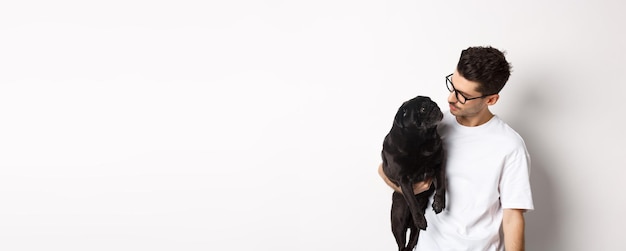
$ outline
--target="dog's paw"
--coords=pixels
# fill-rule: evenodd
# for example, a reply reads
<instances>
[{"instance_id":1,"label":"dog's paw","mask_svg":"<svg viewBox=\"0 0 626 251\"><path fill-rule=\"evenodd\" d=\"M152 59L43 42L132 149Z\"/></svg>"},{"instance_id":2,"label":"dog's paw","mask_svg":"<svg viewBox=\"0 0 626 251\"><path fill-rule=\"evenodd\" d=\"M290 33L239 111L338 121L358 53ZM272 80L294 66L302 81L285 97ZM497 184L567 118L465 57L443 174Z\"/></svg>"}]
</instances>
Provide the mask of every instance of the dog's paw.
<instances>
[{"instance_id":1,"label":"dog's paw","mask_svg":"<svg viewBox=\"0 0 626 251\"><path fill-rule=\"evenodd\" d=\"M434 199L432 206L433 210L438 214L442 212L445 207L445 200L441 198L436 196Z\"/></svg>"}]
</instances>

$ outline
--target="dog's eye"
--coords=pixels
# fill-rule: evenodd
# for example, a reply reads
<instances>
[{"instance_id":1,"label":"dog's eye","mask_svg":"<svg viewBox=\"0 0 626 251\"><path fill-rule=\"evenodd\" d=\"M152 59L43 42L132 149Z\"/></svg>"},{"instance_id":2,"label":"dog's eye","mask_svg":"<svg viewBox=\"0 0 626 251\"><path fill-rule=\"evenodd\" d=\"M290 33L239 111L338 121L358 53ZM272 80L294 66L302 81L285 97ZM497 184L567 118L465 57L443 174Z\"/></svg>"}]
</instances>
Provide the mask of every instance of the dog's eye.
<instances>
[{"instance_id":1,"label":"dog's eye","mask_svg":"<svg viewBox=\"0 0 626 251\"><path fill-rule=\"evenodd\" d=\"M420 110L421 113L424 113L425 112L425 108L423 107L421 107Z\"/></svg>"}]
</instances>

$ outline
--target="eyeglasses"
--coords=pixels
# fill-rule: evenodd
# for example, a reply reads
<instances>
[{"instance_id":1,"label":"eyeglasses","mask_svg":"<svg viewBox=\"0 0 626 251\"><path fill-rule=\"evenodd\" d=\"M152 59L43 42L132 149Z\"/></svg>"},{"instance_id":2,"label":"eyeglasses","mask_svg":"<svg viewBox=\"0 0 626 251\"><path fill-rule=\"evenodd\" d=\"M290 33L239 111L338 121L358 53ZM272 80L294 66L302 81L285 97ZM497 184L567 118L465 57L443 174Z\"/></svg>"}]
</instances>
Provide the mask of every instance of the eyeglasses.
<instances>
[{"instance_id":1,"label":"eyeglasses","mask_svg":"<svg viewBox=\"0 0 626 251\"><path fill-rule=\"evenodd\" d=\"M458 101L462 104L465 104L467 101L482 98L484 98L494 94L485 95L478 97L469 98L462 94L457 91L454 86L450 78L453 74L450 74L446 76L446 85L449 91L451 92L455 92L455 96Z\"/></svg>"}]
</instances>

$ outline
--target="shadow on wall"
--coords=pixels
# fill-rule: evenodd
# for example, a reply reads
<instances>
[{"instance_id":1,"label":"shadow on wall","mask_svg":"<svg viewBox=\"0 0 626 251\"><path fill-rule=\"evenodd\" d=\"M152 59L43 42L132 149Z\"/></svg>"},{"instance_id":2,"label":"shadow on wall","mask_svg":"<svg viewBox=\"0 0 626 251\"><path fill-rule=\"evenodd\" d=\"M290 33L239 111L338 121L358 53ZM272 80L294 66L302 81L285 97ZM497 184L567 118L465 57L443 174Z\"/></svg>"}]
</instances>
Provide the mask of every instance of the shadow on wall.
<instances>
[{"instance_id":1,"label":"shadow on wall","mask_svg":"<svg viewBox=\"0 0 626 251\"><path fill-rule=\"evenodd\" d=\"M555 113L550 109L549 98L541 95L538 86L545 86L545 79L539 82L523 83L529 87L525 93L515 93L520 102L514 106L512 116L507 121L524 139L531 158L531 169L530 178L535 210L526 213L526 250L560 250L560 227L562 220L560 216L562 211L560 200L559 190L554 181L553 167L558 164L551 157L556 150L549 148L553 145L548 142L550 134L549 129L543 127L545 121L550 119Z\"/></svg>"}]
</instances>

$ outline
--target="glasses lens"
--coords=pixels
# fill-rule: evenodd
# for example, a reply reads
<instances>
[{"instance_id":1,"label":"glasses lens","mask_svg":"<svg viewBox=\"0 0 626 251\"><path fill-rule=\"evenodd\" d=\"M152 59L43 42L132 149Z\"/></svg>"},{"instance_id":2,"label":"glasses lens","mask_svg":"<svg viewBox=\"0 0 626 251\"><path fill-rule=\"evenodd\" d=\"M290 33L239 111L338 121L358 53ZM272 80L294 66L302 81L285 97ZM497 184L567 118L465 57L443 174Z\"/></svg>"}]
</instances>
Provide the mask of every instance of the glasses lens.
<instances>
[{"instance_id":1,"label":"glasses lens","mask_svg":"<svg viewBox=\"0 0 626 251\"><path fill-rule=\"evenodd\" d=\"M466 102L466 101L465 97L455 90L455 94L457 99L461 104L465 104Z\"/></svg>"},{"instance_id":2,"label":"glasses lens","mask_svg":"<svg viewBox=\"0 0 626 251\"><path fill-rule=\"evenodd\" d=\"M459 94L455 89L450 79L450 76L447 76L446 79L446 85L448 89L450 92L454 92L455 94L456 99L462 104L465 104L466 100L464 96Z\"/></svg>"}]
</instances>

